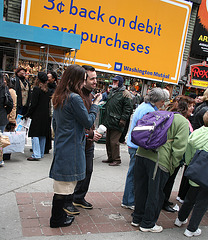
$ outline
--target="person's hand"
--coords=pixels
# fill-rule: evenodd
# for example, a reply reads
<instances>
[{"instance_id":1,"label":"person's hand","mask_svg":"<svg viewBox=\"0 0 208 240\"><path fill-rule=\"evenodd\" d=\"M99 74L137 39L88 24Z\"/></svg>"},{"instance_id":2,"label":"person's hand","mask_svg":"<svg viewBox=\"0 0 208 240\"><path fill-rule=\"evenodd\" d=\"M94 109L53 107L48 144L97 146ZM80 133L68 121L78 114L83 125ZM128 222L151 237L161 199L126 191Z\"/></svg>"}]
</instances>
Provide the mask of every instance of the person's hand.
<instances>
[{"instance_id":1,"label":"person's hand","mask_svg":"<svg viewBox=\"0 0 208 240\"><path fill-rule=\"evenodd\" d=\"M15 130L16 126L16 122L14 123L9 123L11 127L11 131L13 132Z\"/></svg>"},{"instance_id":2,"label":"person's hand","mask_svg":"<svg viewBox=\"0 0 208 240\"><path fill-rule=\"evenodd\" d=\"M119 125L120 127L124 127L126 123L126 121L122 119L120 119Z\"/></svg>"},{"instance_id":3,"label":"person's hand","mask_svg":"<svg viewBox=\"0 0 208 240\"><path fill-rule=\"evenodd\" d=\"M93 139L94 141L98 141L102 136L103 135L99 133L95 130L94 129L94 134Z\"/></svg>"},{"instance_id":4,"label":"person's hand","mask_svg":"<svg viewBox=\"0 0 208 240\"><path fill-rule=\"evenodd\" d=\"M26 120L28 117L25 115L21 117L21 120Z\"/></svg>"},{"instance_id":5,"label":"person's hand","mask_svg":"<svg viewBox=\"0 0 208 240\"><path fill-rule=\"evenodd\" d=\"M102 94L100 93L98 93L94 95L94 99L93 104L99 105L97 104L101 101L102 97Z\"/></svg>"}]
</instances>

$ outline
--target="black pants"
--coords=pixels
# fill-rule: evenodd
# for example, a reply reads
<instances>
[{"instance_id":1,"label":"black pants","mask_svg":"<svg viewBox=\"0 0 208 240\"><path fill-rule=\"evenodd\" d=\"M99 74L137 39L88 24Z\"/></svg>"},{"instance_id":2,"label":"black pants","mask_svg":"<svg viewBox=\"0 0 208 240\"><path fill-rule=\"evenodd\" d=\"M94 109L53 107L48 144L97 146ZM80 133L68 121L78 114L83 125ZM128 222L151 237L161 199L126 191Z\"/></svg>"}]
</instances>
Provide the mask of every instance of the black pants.
<instances>
[{"instance_id":1,"label":"black pants","mask_svg":"<svg viewBox=\"0 0 208 240\"><path fill-rule=\"evenodd\" d=\"M185 221L186 217L187 219L189 215L193 208L193 210L192 215L187 228L189 231L194 232L197 230L200 223L203 217L207 210L208 206L208 190L204 189L200 187L196 187L190 186L190 187L187 193L183 204L178 214L178 217L180 221Z\"/></svg>"},{"instance_id":2,"label":"black pants","mask_svg":"<svg viewBox=\"0 0 208 240\"><path fill-rule=\"evenodd\" d=\"M136 160L134 170L135 197L135 210L133 214L133 222L140 223L140 226L146 228L153 228L158 219L164 200L164 194L163 190L169 176L169 173L163 171L158 167L156 176L154 180L152 179L155 166L155 162L143 157L136 156Z\"/></svg>"},{"instance_id":3,"label":"black pants","mask_svg":"<svg viewBox=\"0 0 208 240\"><path fill-rule=\"evenodd\" d=\"M49 150L53 149L52 148L52 140L51 133L52 135L51 130L51 116L49 119L49 124L48 122L49 126L49 131L47 136L46 137L45 149L45 153L49 153Z\"/></svg>"},{"instance_id":4,"label":"black pants","mask_svg":"<svg viewBox=\"0 0 208 240\"><path fill-rule=\"evenodd\" d=\"M164 205L168 205L168 203L172 190L175 180L177 174L180 168L180 166L178 166L175 170L173 174L169 177L167 182L164 188L165 199L164 200Z\"/></svg>"},{"instance_id":5,"label":"black pants","mask_svg":"<svg viewBox=\"0 0 208 240\"><path fill-rule=\"evenodd\" d=\"M82 180L77 182L77 184L75 188L73 196L73 199L76 203L76 200L80 200L84 199L88 191L92 174L93 170L93 166L94 150L94 144L93 146L86 150L85 149L86 161L86 175L85 179Z\"/></svg>"},{"instance_id":6,"label":"black pants","mask_svg":"<svg viewBox=\"0 0 208 240\"><path fill-rule=\"evenodd\" d=\"M186 170L188 166L185 166L183 174L180 185L178 194L178 198L179 196L181 200L184 200L186 195L188 191L190 186L188 178L187 179L184 175L185 171Z\"/></svg>"}]
</instances>

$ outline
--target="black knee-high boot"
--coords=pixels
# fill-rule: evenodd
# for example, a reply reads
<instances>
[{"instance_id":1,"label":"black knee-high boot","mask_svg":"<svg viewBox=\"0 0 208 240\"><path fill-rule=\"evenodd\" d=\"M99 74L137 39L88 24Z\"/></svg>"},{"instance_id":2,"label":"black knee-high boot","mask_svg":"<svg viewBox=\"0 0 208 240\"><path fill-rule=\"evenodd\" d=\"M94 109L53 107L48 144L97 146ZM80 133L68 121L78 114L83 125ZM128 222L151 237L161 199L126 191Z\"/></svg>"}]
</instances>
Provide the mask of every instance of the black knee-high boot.
<instances>
[{"instance_id":1,"label":"black knee-high boot","mask_svg":"<svg viewBox=\"0 0 208 240\"><path fill-rule=\"evenodd\" d=\"M73 205L73 196L74 195L70 194L68 195L67 195L65 199L65 203L63 208L66 213L69 214L76 215L80 214L79 210Z\"/></svg>"},{"instance_id":2,"label":"black knee-high boot","mask_svg":"<svg viewBox=\"0 0 208 240\"><path fill-rule=\"evenodd\" d=\"M74 219L74 216L68 216L64 210L63 209L65 201L66 195L54 194L53 198L52 209L50 221L50 227L53 228L63 227L71 225Z\"/></svg>"}]
</instances>

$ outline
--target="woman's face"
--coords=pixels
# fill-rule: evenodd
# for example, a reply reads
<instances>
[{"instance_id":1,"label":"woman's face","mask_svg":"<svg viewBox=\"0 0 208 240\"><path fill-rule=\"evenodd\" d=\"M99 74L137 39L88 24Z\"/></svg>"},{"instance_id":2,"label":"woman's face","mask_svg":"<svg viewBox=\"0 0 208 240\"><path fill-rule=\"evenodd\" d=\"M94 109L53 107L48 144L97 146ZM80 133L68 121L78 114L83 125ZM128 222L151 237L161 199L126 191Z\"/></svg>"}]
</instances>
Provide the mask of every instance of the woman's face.
<instances>
[{"instance_id":1,"label":"woman's face","mask_svg":"<svg viewBox=\"0 0 208 240\"><path fill-rule=\"evenodd\" d=\"M195 103L201 103L202 101L201 96L200 96L195 99Z\"/></svg>"},{"instance_id":2,"label":"woman's face","mask_svg":"<svg viewBox=\"0 0 208 240\"><path fill-rule=\"evenodd\" d=\"M47 74L48 80L49 83L53 83L55 81L55 77L54 79L51 73L49 73Z\"/></svg>"},{"instance_id":3,"label":"woman's face","mask_svg":"<svg viewBox=\"0 0 208 240\"><path fill-rule=\"evenodd\" d=\"M188 105L187 117L190 117L194 109L194 104L193 103Z\"/></svg>"}]
</instances>

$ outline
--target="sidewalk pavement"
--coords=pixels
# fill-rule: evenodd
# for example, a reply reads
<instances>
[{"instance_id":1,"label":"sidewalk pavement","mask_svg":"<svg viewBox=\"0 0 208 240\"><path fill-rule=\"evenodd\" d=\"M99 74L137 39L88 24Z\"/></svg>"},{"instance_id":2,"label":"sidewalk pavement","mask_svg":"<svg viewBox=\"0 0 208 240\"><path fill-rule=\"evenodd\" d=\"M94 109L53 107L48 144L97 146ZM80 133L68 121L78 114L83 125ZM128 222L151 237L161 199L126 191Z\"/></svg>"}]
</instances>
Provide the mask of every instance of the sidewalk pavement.
<instances>
[{"instance_id":1,"label":"sidewalk pavement","mask_svg":"<svg viewBox=\"0 0 208 240\"><path fill-rule=\"evenodd\" d=\"M54 240L59 239L84 240L104 239L102 240L115 239L150 239L160 240L167 239L187 239L183 234L185 227L179 228L175 227L173 223L178 213L169 213L162 211L157 224L164 226L164 232L157 234L140 232L137 228L131 226L131 210L120 208L129 161L129 157L128 150L126 145L121 145L121 154L122 162L121 166L115 167L111 167L101 161L107 159L105 144L95 144L94 170L89 191L86 198L89 201L93 203L94 208L91 210L80 209L81 214L75 217L74 223L69 227L54 229L49 228L49 222L53 192L53 180L48 178L48 174L52 160L52 152L39 161L35 162L30 162L25 159L31 155L29 150L32 146L26 146L24 155L20 153L12 154L11 160L5 161L5 166L0 168L0 179L1 183L0 194L0 240L9 239ZM207 239L208 233L208 215L207 212L201 223L202 235L194 239ZM175 184L171 199L176 204L181 205L175 200L182 172L180 171Z\"/></svg>"}]
</instances>

